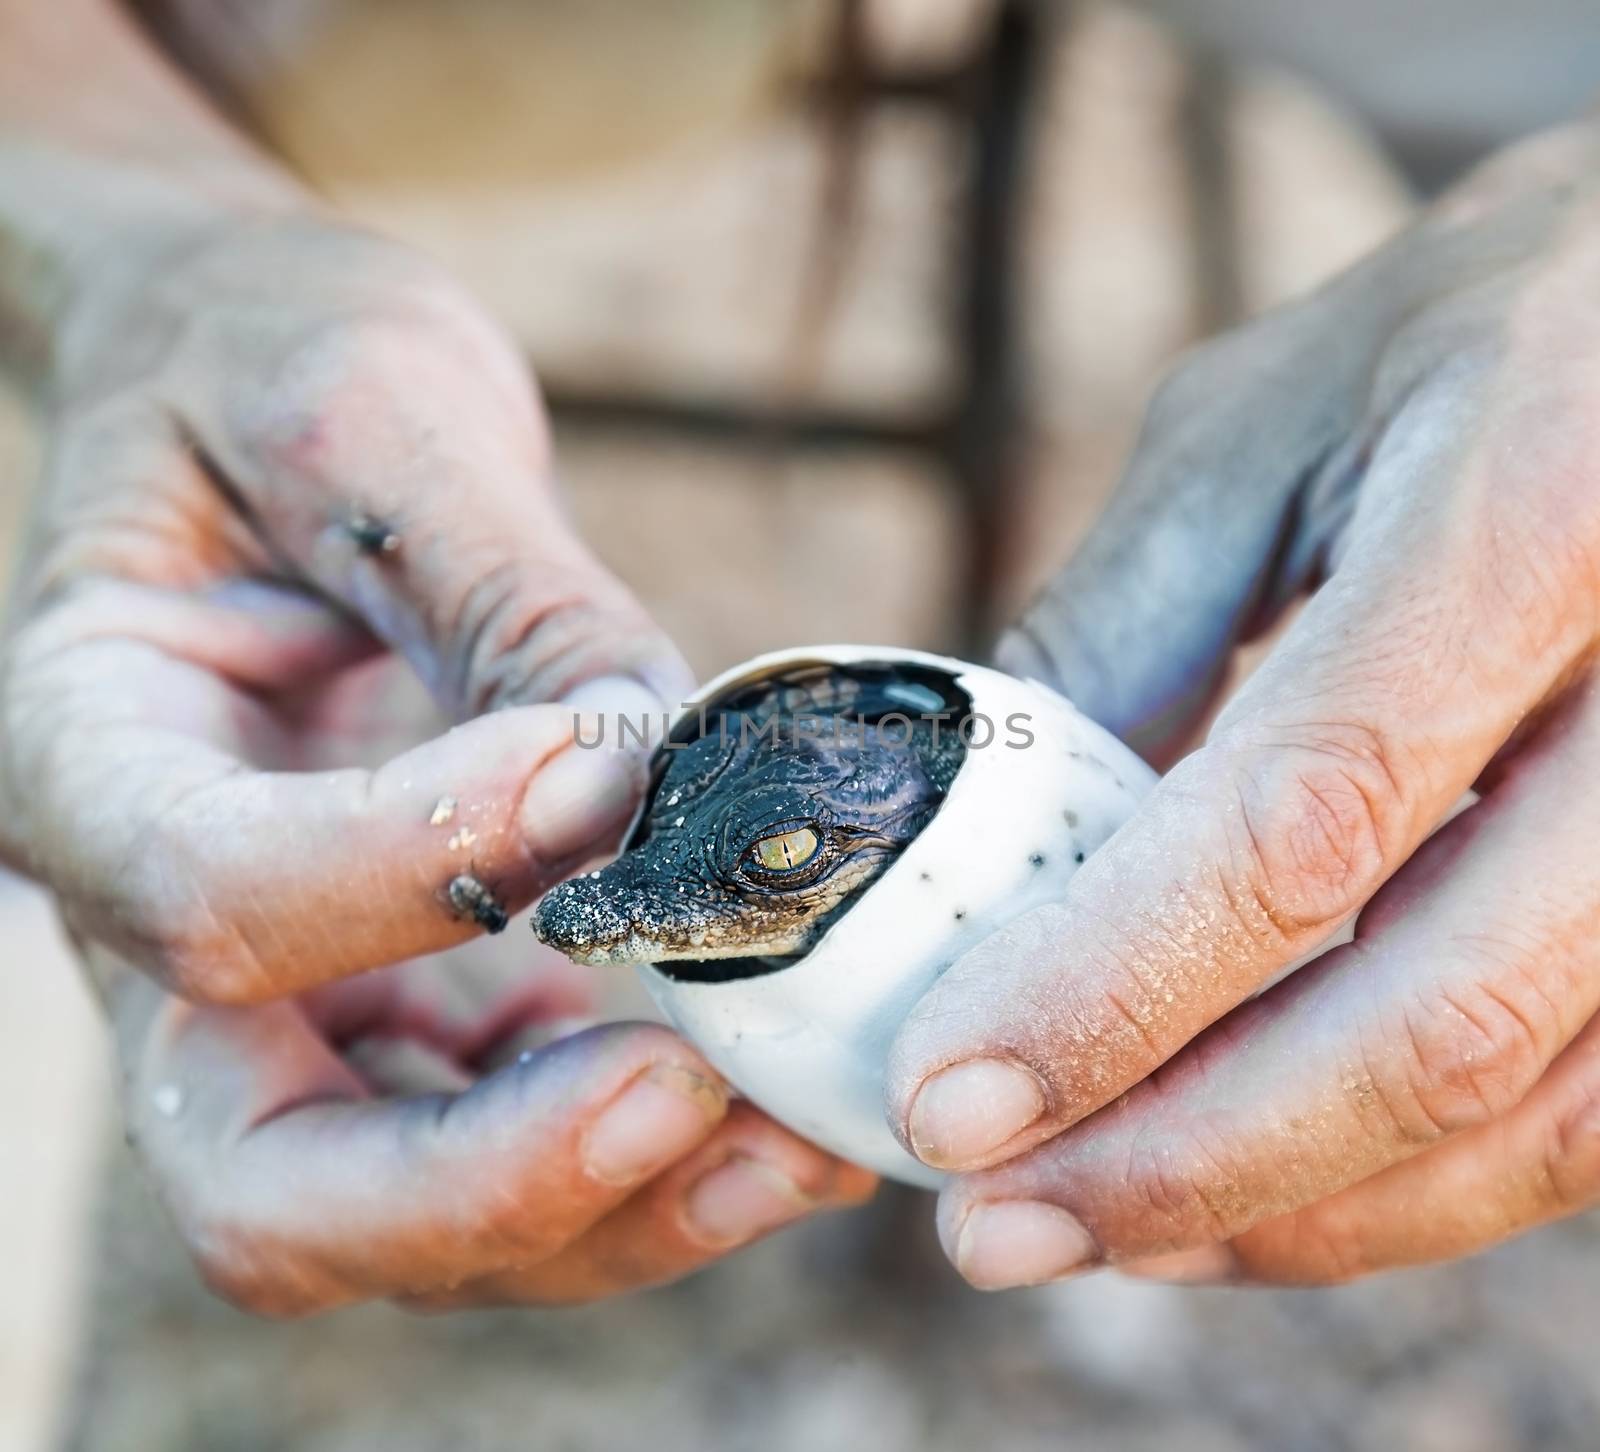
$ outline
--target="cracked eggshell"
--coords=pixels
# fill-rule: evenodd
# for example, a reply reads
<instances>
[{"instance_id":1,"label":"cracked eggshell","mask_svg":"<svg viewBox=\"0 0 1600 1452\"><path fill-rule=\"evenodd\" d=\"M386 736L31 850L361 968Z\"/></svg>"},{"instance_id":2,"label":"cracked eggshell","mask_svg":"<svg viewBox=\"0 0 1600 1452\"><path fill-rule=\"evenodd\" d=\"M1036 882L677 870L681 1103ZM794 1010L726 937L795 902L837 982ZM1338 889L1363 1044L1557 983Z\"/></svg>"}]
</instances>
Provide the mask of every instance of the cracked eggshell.
<instances>
[{"instance_id":1,"label":"cracked eggshell","mask_svg":"<svg viewBox=\"0 0 1600 1452\"><path fill-rule=\"evenodd\" d=\"M743 1095L795 1131L842 1156L893 1178L932 1187L943 1178L903 1150L886 1123L884 1073L890 1043L912 1007L958 957L1001 926L1038 905L1059 899L1080 862L1118 828L1155 780L1155 773L1128 748L1045 685L959 660L905 649L836 645L765 654L720 676L705 686L679 720L680 726L734 688L814 662L839 665L900 664L948 674L995 729L991 744L970 746L939 812L892 866L837 920L808 954L768 974L718 983L681 981L655 965L638 970L658 1007ZM1018 748L1007 725L1020 715L1033 740Z\"/></svg>"}]
</instances>

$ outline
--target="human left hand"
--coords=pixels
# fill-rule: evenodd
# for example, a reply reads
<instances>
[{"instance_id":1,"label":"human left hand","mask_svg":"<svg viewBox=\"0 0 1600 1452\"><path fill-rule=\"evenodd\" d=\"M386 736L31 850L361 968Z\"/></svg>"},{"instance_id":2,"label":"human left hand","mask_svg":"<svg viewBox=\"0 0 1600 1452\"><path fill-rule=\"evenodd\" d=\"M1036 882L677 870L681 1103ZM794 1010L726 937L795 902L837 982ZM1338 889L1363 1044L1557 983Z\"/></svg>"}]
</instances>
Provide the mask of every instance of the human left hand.
<instances>
[{"instance_id":1,"label":"human left hand","mask_svg":"<svg viewBox=\"0 0 1600 1452\"><path fill-rule=\"evenodd\" d=\"M858 1203L873 1191L873 1177L812 1146L732 1095L711 1066L691 1047L656 1023L591 1024L603 1009L595 973L539 947L525 933L505 933L264 1003L189 1003L92 940L81 941L115 1033L128 1138L206 1284L241 1308L269 1316L299 1316L378 1297L419 1309L578 1304L672 1281L811 1213ZM316 683L316 712L289 712L295 759L305 769L390 753L433 736L444 724L406 664L388 655ZM276 624L288 640L308 618L296 604ZM467 801L447 833L479 820ZM349 912L358 924L373 905L352 899Z\"/></svg>"},{"instance_id":2,"label":"human left hand","mask_svg":"<svg viewBox=\"0 0 1600 1452\"><path fill-rule=\"evenodd\" d=\"M659 1024L616 1024L500 1061L496 1049L547 1015L528 934L497 950L480 943L542 891L613 847L645 785L641 752L579 749L578 711L655 712L688 690L688 670L664 633L578 536L556 488L546 421L513 344L461 287L424 259L317 213L233 215L151 229L113 207L90 236L98 254L52 332L47 450L0 658L0 855L52 889L115 1026L129 1136L202 1275L227 1298L264 1314L301 1314L378 1296L427 1304L583 1300L669 1280L807 1212L865 1196L872 1181L730 1098L710 1064ZM468 983L486 953L499 955L499 975Z\"/></svg>"},{"instance_id":3,"label":"human left hand","mask_svg":"<svg viewBox=\"0 0 1600 1452\"><path fill-rule=\"evenodd\" d=\"M985 1288L1038 1282L1110 1263L1181 1278L1311 1284L1467 1253L1600 1200L1600 960L1600 694L1592 666L1600 639L1600 137L1591 126L1543 137L1495 160L1393 243L1312 297L1200 348L1159 391L1122 487L1084 550L1001 649L1009 668L1054 679L1093 717L1157 750L1205 707L1236 644L1314 586L1304 609L1208 733L1053 904L1026 915L958 962L916 1008L895 1043L890 1078L891 1122L924 1161L960 1173L941 1196L940 1233L962 1274ZM1355 940L1269 987L1357 913ZM1454 803L1476 786L1482 803L1440 828Z\"/></svg>"}]
</instances>

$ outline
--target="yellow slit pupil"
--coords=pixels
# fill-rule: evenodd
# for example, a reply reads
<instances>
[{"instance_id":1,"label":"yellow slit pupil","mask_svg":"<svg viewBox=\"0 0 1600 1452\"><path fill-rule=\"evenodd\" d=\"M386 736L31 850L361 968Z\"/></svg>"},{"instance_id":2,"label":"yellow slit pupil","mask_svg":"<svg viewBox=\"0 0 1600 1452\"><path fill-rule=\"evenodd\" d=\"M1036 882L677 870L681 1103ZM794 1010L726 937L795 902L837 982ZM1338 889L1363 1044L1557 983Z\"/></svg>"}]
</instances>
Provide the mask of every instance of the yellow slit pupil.
<instances>
[{"instance_id":1,"label":"yellow slit pupil","mask_svg":"<svg viewBox=\"0 0 1600 1452\"><path fill-rule=\"evenodd\" d=\"M804 864L815 855L820 845L818 834L811 828L804 827L760 840L755 845L755 854L762 867L775 872L787 871Z\"/></svg>"}]
</instances>

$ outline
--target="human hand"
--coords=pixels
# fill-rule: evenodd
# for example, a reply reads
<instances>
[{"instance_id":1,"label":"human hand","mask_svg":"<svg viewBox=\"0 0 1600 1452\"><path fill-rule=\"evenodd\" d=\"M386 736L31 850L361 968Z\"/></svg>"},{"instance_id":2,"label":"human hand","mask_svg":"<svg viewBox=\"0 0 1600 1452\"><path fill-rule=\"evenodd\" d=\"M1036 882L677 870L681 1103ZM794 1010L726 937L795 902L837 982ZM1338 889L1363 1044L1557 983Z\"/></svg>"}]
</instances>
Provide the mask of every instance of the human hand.
<instances>
[{"instance_id":1,"label":"human hand","mask_svg":"<svg viewBox=\"0 0 1600 1452\"><path fill-rule=\"evenodd\" d=\"M9 858L54 887L74 931L107 945L194 1001L253 1002L464 941L613 843L642 786L642 762L622 751L571 749L574 705L649 708L680 699L690 677L670 642L576 536L554 492L546 427L515 351L456 285L403 249L308 217L232 222L118 259L60 322L52 378L55 405L4 663L0 842ZM330 704L383 647L403 655L458 727L434 740L373 743L381 718L329 723ZM313 755L369 770L306 771Z\"/></svg>"},{"instance_id":2,"label":"human hand","mask_svg":"<svg viewBox=\"0 0 1600 1452\"><path fill-rule=\"evenodd\" d=\"M456 285L402 249L309 215L229 219L155 238L135 231L58 321L50 378L55 411L0 675L0 848L55 891L119 1028L130 1131L204 1274L226 1294L258 1311L296 1313L373 1295L456 1302L582 1299L667 1279L810 1208L863 1196L872 1182L739 1105L697 1054L656 1026L612 1026L495 1068L483 1056L540 1005L524 940L494 982L450 1016L436 1007L465 968L458 949L615 841L643 786L643 763L620 750L575 747L574 709L659 710L690 682L676 650L574 533L554 492L546 426L516 352ZM347 1058L349 1004L377 1002L361 1029L425 1076L419 1084ZM407 677L421 677L443 714L422 723ZM356 981L349 975L419 957L431 961Z\"/></svg>"},{"instance_id":3,"label":"human hand","mask_svg":"<svg viewBox=\"0 0 1600 1452\"><path fill-rule=\"evenodd\" d=\"M747 1105L734 1102L700 1055L658 1025L614 1024L573 1033L571 1015L588 1011L587 985L564 959L533 964L529 950L502 940L331 985L296 999L247 1008L185 1005L136 973L117 977L110 1004L123 1060L128 1135L208 1285L236 1305L262 1315L297 1316L360 1300L389 1297L412 1309L576 1304L673 1280L810 1212L856 1203L871 1194L872 1177L813 1148Z\"/></svg>"},{"instance_id":4,"label":"human hand","mask_svg":"<svg viewBox=\"0 0 1600 1452\"><path fill-rule=\"evenodd\" d=\"M1469 1252L1600 1200L1600 886L1591 836L1600 802L1600 699L1593 678L1600 596L1600 144L1584 127L1506 153L1383 250L1312 297L1200 348L1159 390L1120 492L1076 559L1001 648L1005 666L1058 681L1086 712L1159 754L1207 704L1235 646L1312 586L1317 591L1195 750L1168 773L1133 819L1075 875L1061 902L1028 914L957 963L911 1014L892 1052L890 1117L907 1144L927 1162L961 1172L940 1199L944 1245L967 1279L986 1288L1038 1282L1109 1263L1181 1278L1312 1284ZM1359 912L1355 937L1272 988L1268 984ZM1426 839L1471 787L1484 799Z\"/></svg>"}]
</instances>

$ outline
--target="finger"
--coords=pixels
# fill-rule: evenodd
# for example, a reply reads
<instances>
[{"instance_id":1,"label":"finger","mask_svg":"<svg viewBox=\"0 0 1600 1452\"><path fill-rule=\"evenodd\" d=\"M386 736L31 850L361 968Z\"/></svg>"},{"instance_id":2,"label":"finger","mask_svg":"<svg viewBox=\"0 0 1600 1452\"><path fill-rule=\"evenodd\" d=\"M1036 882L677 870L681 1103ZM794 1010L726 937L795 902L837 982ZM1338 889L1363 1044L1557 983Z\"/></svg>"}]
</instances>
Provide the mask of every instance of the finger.
<instances>
[{"instance_id":1,"label":"finger","mask_svg":"<svg viewBox=\"0 0 1600 1452\"><path fill-rule=\"evenodd\" d=\"M586 1031L602 1021L592 1014L576 1014L571 1016L529 1021L511 1032L499 1037L474 1060L485 1070L496 1069L569 1036Z\"/></svg>"},{"instance_id":2,"label":"finger","mask_svg":"<svg viewBox=\"0 0 1600 1452\"><path fill-rule=\"evenodd\" d=\"M950 1194L943 1219L950 1245L971 1277L987 1285L1048 1275L1047 1260L1073 1252L1081 1265L1133 1259L1230 1239L1271 1217L1309 1205L1438 1143L1496 1123L1529 1095L1555 1057L1600 1007L1600 876L1583 844L1600 795L1582 771L1600 745L1599 697L1590 690L1486 801L1441 832L1416 863L1417 881L1396 880L1394 902L1379 900L1355 943L1332 952L1236 1014L1116 1105L1006 1166L971 1177ZM1015 1247L1022 1224L1030 1226L1027 1257Z\"/></svg>"},{"instance_id":3,"label":"finger","mask_svg":"<svg viewBox=\"0 0 1600 1452\"><path fill-rule=\"evenodd\" d=\"M286 1002L250 1009L190 1009L169 1000L140 1009L120 1004L124 1039L138 1041L129 1095L131 1131L206 1280L230 1300L265 1314L297 1314L375 1296L420 1295L501 1269L554 1256L659 1172L706 1141L725 1111L725 1094L711 1070L684 1044L656 1025L616 1026L569 1039L460 1093L390 1101L366 1098L361 1084Z\"/></svg>"},{"instance_id":4,"label":"finger","mask_svg":"<svg viewBox=\"0 0 1600 1452\"><path fill-rule=\"evenodd\" d=\"M1387 1269L1462 1258L1540 1226L1600 1205L1600 1020L1594 1020L1556 1061L1532 1093L1499 1120L1466 1133L1320 1202L1261 1223L1222 1247L1207 1278L1284 1285L1330 1285Z\"/></svg>"},{"instance_id":5,"label":"finger","mask_svg":"<svg viewBox=\"0 0 1600 1452\"><path fill-rule=\"evenodd\" d=\"M217 337L191 360L184 397L197 401L187 421L221 488L233 494L271 546L408 656L442 701L464 717L501 704L562 699L588 680L612 676L637 678L659 702L681 701L692 681L677 651L634 599L576 536L552 486L549 437L530 380L510 343L458 287L401 250L367 237L321 237L315 242L344 292L329 302L328 322L308 329L300 319L275 329L255 316L217 322Z\"/></svg>"},{"instance_id":6,"label":"finger","mask_svg":"<svg viewBox=\"0 0 1600 1452\"><path fill-rule=\"evenodd\" d=\"M1129 465L1103 516L1071 559L998 646L998 663L1017 674L1041 677L1065 692L1080 709L1148 754L1160 757L1181 740L1219 686L1232 649L1256 622L1270 617L1311 578L1348 502L1352 473L1349 454L1363 398L1356 351L1327 348L1325 314L1316 306L1279 312L1197 349L1170 374L1154 398Z\"/></svg>"},{"instance_id":7,"label":"finger","mask_svg":"<svg viewBox=\"0 0 1600 1452\"><path fill-rule=\"evenodd\" d=\"M1594 637L1596 592L1583 547L1539 517L1550 501L1544 463L1500 447L1498 431L1467 430L1454 402L1424 399L1394 433L1368 484L1383 515L1351 533L1345 560L1222 716L1206 745L1167 774L1128 824L1075 875L1064 902L1036 910L982 945L943 976L904 1025L891 1055L891 1114L906 1142L930 1164L959 1169L989 1164L1047 1138L1137 1083L1202 1030L1327 939L1368 900L1463 794L1514 729L1560 687Z\"/></svg>"},{"instance_id":8,"label":"finger","mask_svg":"<svg viewBox=\"0 0 1600 1452\"><path fill-rule=\"evenodd\" d=\"M519 708L469 723L375 768L306 773L252 771L251 762L279 753L283 728L269 703L218 671L228 642L247 655L281 628L251 618L269 610L260 601L213 603L199 616L182 618L167 591L124 585L80 588L34 616L11 641L1 702L6 728L3 836L11 859L56 887L76 928L113 946L189 999L218 1002L255 1001L397 960L440 950L490 929L617 836L643 785L643 763L630 751L577 747L572 710L558 706ZM308 647L277 642L283 663L301 659Z\"/></svg>"},{"instance_id":9,"label":"finger","mask_svg":"<svg viewBox=\"0 0 1600 1452\"><path fill-rule=\"evenodd\" d=\"M732 1251L818 1211L864 1203L876 1186L875 1177L806 1143L747 1104L738 1103L708 1141L605 1218L559 1255L536 1266L504 1272L448 1293L444 1305L584 1303L678 1279Z\"/></svg>"},{"instance_id":10,"label":"finger","mask_svg":"<svg viewBox=\"0 0 1600 1452\"><path fill-rule=\"evenodd\" d=\"M518 941L520 934L482 940L446 954L408 961L381 972L340 980L299 998L317 1030L340 1049L362 1038L411 1038L431 1046L457 1063L478 1071L505 1066L528 1048L539 1048L567 1034L545 1031L536 1042L529 1031L553 1023L569 1024L568 1034L597 1024L594 972L542 947Z\"/></svg>"}]
</instances>

